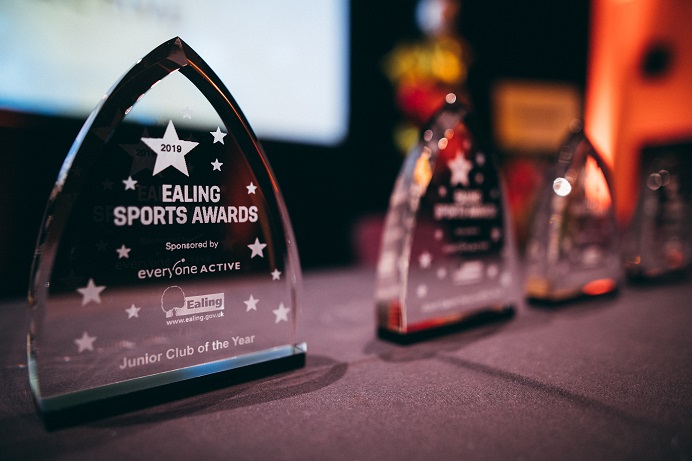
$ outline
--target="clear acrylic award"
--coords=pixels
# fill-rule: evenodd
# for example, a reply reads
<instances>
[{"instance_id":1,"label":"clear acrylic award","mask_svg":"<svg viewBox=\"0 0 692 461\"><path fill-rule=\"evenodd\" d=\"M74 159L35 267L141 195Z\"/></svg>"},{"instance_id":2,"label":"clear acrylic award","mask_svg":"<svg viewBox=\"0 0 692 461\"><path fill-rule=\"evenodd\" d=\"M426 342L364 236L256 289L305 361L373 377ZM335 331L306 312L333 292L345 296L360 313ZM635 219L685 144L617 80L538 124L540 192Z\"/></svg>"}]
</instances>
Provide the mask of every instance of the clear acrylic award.
<instances>
[{"instance_id":1,"label":"clear acrylic award","mask_svg":"<svg viewBox=\"0 0 692 461\"><path fill-rule=\"evenodd\" d=\"M408 155L395 184L386 218L378 264L375 296L380 336L404 342L473 324L475 320L507 317L512 315L518 299L515 249L501 182L491 157L479 148L471 128L469 110L450 93L446 104L434 117L422 133L419 143Z\"/></svg>"},{"instance_id":2,"label":"clear acrylic award","mask_svg":"<svg viewBox=\"0 0 692 461\"><path fill-rule=\"evenodd\" d=\"M595 296L614 292L621 283L622 273L618 229L615 215L612 192L607 167L583 133L580 120L572 123L570 135L559 152L554 165L550 170L545 185L540 190L526 253L526 294L532 300L550 302L564 301L584 296Z\"/></svg>"},{"instance_id":3,"label":"clear acrylic award","mask_svg":"<svg viewBox=\"0 0 692 461\"><path fill-rule=\"evenodd\" d=\"M641 176L638 205L623 244L623 248L626 275L632 280L654 280L670 278L683 275L689 266L692 249L692 189L689 182L692 175L692 143L647 148L642 151Z\"/></svg>"},{"instance_id":4,"label":"clear acrylic award","mask_svg":"<svg viewBox=\"0 0 692 461\"><path fill-rule=\"evenodd\" d=\"M110 89L86 122L68 154L51 193L33 264L29 301L33 314L28 339L29 372L32 389L41 411L50 412L227 370L249 370L255 365L289 368L304 365L306 346L297 336L296 325L301 271L289 218L274 176L252 130L228 90L203 60L178 37L164 43L142 59Z\"/></svg>"}]
</instances>

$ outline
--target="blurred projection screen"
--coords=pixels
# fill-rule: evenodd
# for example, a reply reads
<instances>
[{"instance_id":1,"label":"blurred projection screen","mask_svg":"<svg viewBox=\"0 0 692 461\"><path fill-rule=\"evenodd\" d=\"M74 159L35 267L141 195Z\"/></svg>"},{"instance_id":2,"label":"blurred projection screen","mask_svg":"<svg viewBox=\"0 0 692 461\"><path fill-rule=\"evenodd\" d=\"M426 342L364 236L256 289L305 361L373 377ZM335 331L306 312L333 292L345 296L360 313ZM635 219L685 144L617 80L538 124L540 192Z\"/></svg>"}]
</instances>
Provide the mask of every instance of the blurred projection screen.
<instances>
[{"instance_id":1,"label":"blurred projection screen","mask_svg":"<svg viewBox=\"0 0 692 461\"><path fill-rule=\"evenodd\" d=\"M349 98L349 0L265 0L254 2L238 0L69 0L60 2L40 0L4 0L0 12L0 109L60 116L86 118L113 83L151 49L171 38L179 35L212 67L234 96L260 138L311 144L336 145L347 135ZM174 118L180 114L174 92L167 102L169 107L152 109L152 113L164 109ZM147 119L147 111L140 111L140 122L153 123L160 120ZM202 125L206 122L192 116L192 123Z\"/></svg>"}]
</instances>

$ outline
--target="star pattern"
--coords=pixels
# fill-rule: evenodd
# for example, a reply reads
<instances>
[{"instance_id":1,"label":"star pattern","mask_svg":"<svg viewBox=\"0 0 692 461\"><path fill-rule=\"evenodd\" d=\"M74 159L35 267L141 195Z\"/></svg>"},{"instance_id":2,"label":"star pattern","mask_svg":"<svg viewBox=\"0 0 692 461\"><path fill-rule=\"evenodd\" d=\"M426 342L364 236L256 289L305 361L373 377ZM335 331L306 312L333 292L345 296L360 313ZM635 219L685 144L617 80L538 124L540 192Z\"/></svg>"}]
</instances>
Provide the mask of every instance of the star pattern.
<instances>
[{"instance_id":1,"label":"star pattern","mask_svg":"<svg viewBox=\"0 0 692 461\"><path fill-rule=\"evenodd\" d=\"M95 285L93 278L89 278L87 286L82 288L78 288L77 291L82 294L82 307L90 302L101 303L100 293L107 287L103 286L99 286Z\"/></svg>"},{"instance_id":2,"label":"star pattern","mask_svg":"<svg viewBox=\"0 0 692 461\"><path fill-rule=\"evenodd\" d=\"M492 279L496 278L499 273L499 268L497 264L492 264L487 267L486 272L487 276Z\"/></svg>"},{"instance_id":3,"label":"star pattern","mask_svg":"<svg viewBox=\"0 0 692 461\"><path fill-rule=\"evenodd\" d=\"M125 151L119 153L126 168L123 173L129 172L128 178L123 179L124 174L118 176L112 175L113 180L101 177L94 184L97 189L106 191L115 189L120 190L116 182L121 181L125 191L137 191L133 194L125 193L124 196L136 196L138 192L149 190L150 186L147 180L149 173L137 174L146 168L154 176L159 175L170 167L189 177L191 173L195 175L195 167L199 167L212 156L201 158L199 163L195 161L198 157L197 152L218 142L224 145L224 138L229 134L221 131L220 126L214 131L208 131L213 137L212 143L204 134L200 140L204 147L196 150L191 163L186 156L201 143L183 134L184 139L180 139L173 121L169 120L162 138L151 137L146 130L137 132L134 137L135 142L119 145ZM93 352L94 360L98 360L98 356L113 348L133 348L137 345L124 335L122 331L132 331L125 329L117 331L119 341L113 341L109 331L98 331L92 325L91 334L85 330L81 336L77 337L78 329L61 341L69 347L77 347L77 353L84 354L86 359L90 356L89 352ZM91 272L103 285L96 283L93 277L76 276L72 270L69 277L64 277L63 285L72 292L72 303L76 305L77 293L81 296L81 307L92 304L113 303L113 297L109 295L112 291L106 291L106 298L102 299L102 293L109 288L113 288L113 281L102 277L98 271ZM145 257L140 254L144 249L141 245L135 244L135 254L125 242L134 243L126 237L114 237L110 234L97 233L101 241L87 240L82 243L92 253L95 244L99 252L104 251L104 255L94 255L112 265L114 261L113 252L117 254L117 259L130 259L131 254L136 258ZM277 308L272 311L275 324L288 323L295 321L291 316L292 307L290 303L280 302L282 297L270 302L265 292L260 293L264 305L259 306L260 299L256 298L247 290L242 297L236 298L234 304L245 298L246 312L258 311L258 306L262 308L261 313L278 304ZM139 313L144 307L147 320L153 313L147 304L138 306L133 302L128 308L125 302L116 307L120 322L128 322L132 319L139 319ZM257 236L247 247L252 251L248 259L245 252L245 261L258 257L265 258L264 251L269 244L261 242ZM222 171L225 157L210 162L213 171ZM273 281L282 281L282 273L276 266L270 273ZM258 186L252 182L246 183L247 194L257 194ZM192 119L192 111L187 107L183 112L183 119ZM267 272L275 262L257 261L263 264ZM155 198L152 186L152 191L149 195L148 200L160 200L160 196ZM256 317L267 323L271 322L271 317L262 317ZM270 292L281 288L281 283L276 283ZM215 318L224 318L224 312L220 310ZM241 247L243 243L233 240L233 244ZM133 326L140 320L132 320ZM121 241L121 246L117 247L117 241ZM101 312L101 307L93 312ZM126 318L122 315L123 311L127 314ZM249 320L253 315L247 314ZM224 185L220 189L225 192ZM131 160L133 166L129 169ZM234 188L234 193L240 192ZM229 309L226 313L232 314ZM268 283L266 278L263 283ZM76 346L71 346L71 341ZM108 239L104 241L106 234Z\"/></svg>"},{"instance_id":4,"label":"star pattern","mask_svg":"<svg viewBox=\"0 0 692 461\"><path fill-rule=\"evenodd\" d=\"M134 179L130 176L129 175L127 179L122 181L125 187L125 190L136 190L136 185L138 181Z\"/></svg>"},{"instance_id":5,"label":"star pattern","mask_svg":"<svg viewBox=\"0 0 692 461\"><path fill-rule=\"evenodd\" d=\"M132 159L132 163L130 171L130 175L134 175L145 169L153 171L156 155L155 153L141 142L141 137L149 138L150 136L146 127L143 131L141 136L137 143L129 144L120 144L120 146Z\"/></svg>"},{"instance_id":6,"label":"star pattern","mask_svg":"<svg viewBox=\"0 0 692 461\"><path fill-rule=\"evenodd\" d=\"M69 287L71 288L75 286L83 279L75 273L73 269L71 269L70 272L60 279L61 282L64 287Z\"/></svg>"},{"instance_id":7,"label":"star pattern","mask_svg":"<svg viewBox=\"0 0 692 461\"><path fill-rule=\"evenodd\" d=\"M422 284L417 287L416 292L417 296L420 298L426 297L428 293L428 289L427 285L423 284Z\"/></svg>"},{"instance_id":8,"label":"star pattern","mask_svg":"<svg viewBox=\"0 0 692 461\"><path fill-rule=\"evenodd\" d=\"M118 254L118 259L122 259L124 258L129 259L129 254L131 250L131 248L127 248L123 243L120 248L116 249L116 251Z\"/></svg>"},{"instance_id":9,"label":"star pattern","mask_svg":"<svg viewBox=\"0 0 692 461\"><path fill-rule=\"evenodd\" d=\"M251 294L247 301L243 301L246 305L246 312L248 312L251 310L257 311L257 304L259 300L254 298L252 294Z\"/></svg>"},{"instance_id":10,"label":"star pattern","mask_svg":"<svg viewBox=\"0 0 692 461\"><path fill-rule=\"evenodd\" d=\"M169 121L165 132L163 138L152 138L142 137L141 140L153 151L157 154L156 162L154 166L153 175L157 174L172 166L185 175L189 177L189 174L185 157L190 151L196 147L199 143L191 141L180 140L172 121Z\"/></svg>"},{"instance_id":11,"label":"star pattern","mask_svg":"<svg viewBox=\"0 0 692 461\"><path fill-rule=\"evenodd\" d=\"M209 132L214 137L213 144L220 142L221 144L225 144L224 141L224 137L228 134L226 133L221 132L220 127L219 128L218 126L216 131Z\"/></svg>"},{"instance_id":12,"label":"star pattern","mask_svg":"<svg viewBox=\"0 0 692 461\"><path fill-rule=\"evenodd\" d=\"M461 184L467 188L470 184L468 175L473 167L473 163L467 159L461 152L458 152L456 156L453 160L448 162L448 166L451 172L451 177L450 182L452 186L459 184Z\"/></svg>"},{"instance_id":13,"label":"star pattern","mask_svg":"<svg viewBox=\"0 0 692 461\"><path fill-rule=\"evenodd\" d=\"M126 311L128 315L128 319L135 318L139 318L138 313L139 312L141 308L137 307L133 304L127 309L124 310Z\"/></svg>"},{"instance_id":14,"label":"star pattern","mask_svg":"<svg viewBox=\"0 0 692 461\"><path fill-rule=\"evenodd\" d=\"M81 338L74 339L74 343L78 346L78 353L82 353L84 351L94 351L94 347L93 344L97 337L91 336L85 331Z\"/></svg>"},{"instance_id":15,"label":"star pattern","mask_svg":"<svg viewBox=\"0 0 692 461\"><path fill-rule=\"evenodd\" d=\"M288 313L289 313L291 309L290 308L286 308L283 303L280 303L279 307L271 312L275 313L276 318L275 319L275 323L278 323L282 321L288 322Z\"/></svg>"},{"instance_id":16,"label":"star pattern","mask_svg":"<svg viewBox=\"0 0 692 461\"><path fill-rule=\"evenodd\" d=\"M254 243L246 246L252 250L251 259L255 257L256 256L264 257L263 252L264 249L267 245L263 243L260 243L258 238L256 238Z\"/></svg>"},{"instance_id":17,"label":"star pattern","mask_svg":"<svg viewBox=\"0 0 692 461\"><path fill-rule=\"evenodd\" d=\"M426 269L430 267L432 262L432 256L428 251L424 251L426 252L421 253L418 260L421 268Z\"/></svg>"}]
</instances>

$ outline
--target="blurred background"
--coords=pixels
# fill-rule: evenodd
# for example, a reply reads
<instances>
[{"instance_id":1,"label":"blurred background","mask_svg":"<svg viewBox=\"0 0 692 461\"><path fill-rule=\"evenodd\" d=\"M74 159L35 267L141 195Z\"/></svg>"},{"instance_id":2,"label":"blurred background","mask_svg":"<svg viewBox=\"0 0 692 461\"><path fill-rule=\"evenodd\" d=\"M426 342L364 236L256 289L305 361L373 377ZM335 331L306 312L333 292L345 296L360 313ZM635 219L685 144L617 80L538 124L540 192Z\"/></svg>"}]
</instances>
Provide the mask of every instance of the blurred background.
<instances>
[{"instance_id":1,"label":"blurred background","mask_svg":"<svg viewBox=\"0 0 692 461\"><path fill-rule=\"evenodd\" d=\"M448 90L467 92L479 122L477 136L488 152L494 152L507 186L520 249L544 166L556 151L573 118L583 116L584 107L610 120L608 113L620 101L603 96L602 86L622 88L618 79L632 70L629 63L609 68L606 63L618 62L618 47L600 48L600 64L588 66L590 40L613 28L631 47L632 61L647 82L666 85L665 74L690 52L679 53L688 36L664 36L677 29L664 21L692 19L686 2L600 0L509 2L497 0L397 0L349 0L241 1L75 0L61 2L5 0L0 8L0 154L0 296L22 296L26 292L35 242L48 195L63 159L88 115L104 93L139 58L170 37L179 35L214 69L238 101L262 143L279 182L290 213L304 270L359 264L374 265L380 237L380 224L412 134ZM656 142L690 140L690 111L674 116L680 123ZM617 141L604 135L593 139L616 166ZM606 109L585 104L586 94L601 89L599 101L612 101ZM649 16L671 27L640 24L632 31L624 26ZM662 20L641 4L672 5ZM596 76L607 84L587 89L587 72ZM689 97L686 83L676 91L679 98ZM631 159L624 170L635 171ZM631 16L619 14L624 7Z\"/></svg>"}]
</instances>

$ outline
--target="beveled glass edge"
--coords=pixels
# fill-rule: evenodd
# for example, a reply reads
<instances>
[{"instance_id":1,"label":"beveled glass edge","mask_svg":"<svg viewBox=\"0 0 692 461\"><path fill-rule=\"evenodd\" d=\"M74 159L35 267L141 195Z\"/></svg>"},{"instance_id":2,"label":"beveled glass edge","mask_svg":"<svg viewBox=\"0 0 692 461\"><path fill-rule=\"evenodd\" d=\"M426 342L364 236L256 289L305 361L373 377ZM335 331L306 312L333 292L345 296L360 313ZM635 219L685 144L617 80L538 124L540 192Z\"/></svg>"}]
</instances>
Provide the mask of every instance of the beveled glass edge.
<instances>
[{"instance_id":1,"label":"beveled glass edge","mask_svg":"<svg viewBox=\"0 0 692 461\"><path fill-rule=\"evenodd\" d=\"M495 303L486 307L448 315L442 315L411 324L407 322L407 304L406 295L409 273L410 258L406 265L398 265L400 284L398 298L380 299L377 295L377 282L375 289L375 302L378 331L404 337L418 334L427 331L434 332L439 329L453 328L459 325L463 325L465 321L487 311L493 313L512 316L523 300L521 293L521 282L514 281L508 290L508 298L505 303ZM404 161L399 176L408 175L404 184L408 186L413 182L413 165L427 148L431 153L431 158L436 163L439 152L438 141L444 137L445 130L463 122L473 133L475 123L469 104L464 98L451 92L445 98L445 102L430 119L426 125L421 129L418 142L411 148ZM513 228L506 196L506 184L498 169L493 154L487 152L491 157L497 175L501 192L501 204L503 211L503 225L505 229L505 250L510 271L518 275L518 259ZM391 310L393 301L397 303L401 312L399 325L394 327L387 322L388 315L382 315L381 309ZM451 124L440 126L445 115L451 116ZM409 252L412 244L412 235L410 235L407 244ZM427 192L423 189L418 198L418 203ZM597 156L598 154L589 141L588 146ZM430 130L430 139L426 139L426 134ZM480 139L474 139L475 143L480 143ZM415 228L415 216L413 227Z\"/></svg>"},{"instance_id":2,"label":"beveled glass edge","mask_svg":"<svg viewBox=\"0 0 692 461\"><path fill-rule=\"evenodd\" d=\"M31 386L35 396L37 404L42 412L53 412L84 404L170 384L254 365L294 356L305 355L307 351L307 344L304 342L293 345L278 346L266 350L232 357L215 361L118 382L102 386L82 390L50 397L42 397L35 379L31 379ZM29 354L29 368L35 366L33 359Z\"/></svg>"},{"instance_id":3,"label":"beveled glass edge","mask_svg":"<svg viewBox=\"0 0 692 461\"><path fill-rule=\"evenodd\" d=\"M48 288L49 279L42 279L40 274L51 274L55 255L55 248L62 235L64 222L54 222L54 205L62 190L69 171L85 143L94 140L86 139L94 127L106 126L106 131L100 130L101 142L107 141L132 106L157 82L179 69L207 99L225 122L229 122L247 135L243 137L235 136L243 152L253 150L258 158L247 158L254 172L261 168L266 171L274 194L264 194L269 206L279 211L282 229L287 242L286 271L299 291L302 284L300 262L291 221L274 173L256 136L232 95L220 79L198 54L179 37L175 37L160 45L141 59L112 86L92 112L79 132L62 165L49 199L40 228L30 274L28 301L30 308L36 305L42 289ZM122 89L131 88L131 80L139 78L139 90L118 105L117 100ZM298 309L298 296L294 296L294 306ZM69 216L70 206L64 214ZM96 159L86 159L88 164Z\"/></svg>"}]
</instances>

